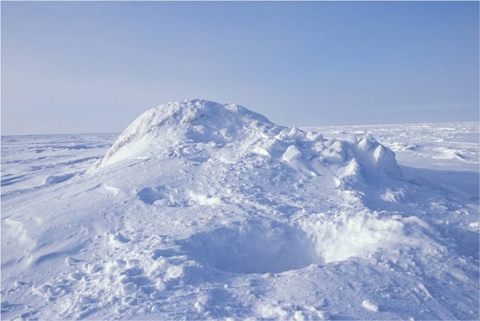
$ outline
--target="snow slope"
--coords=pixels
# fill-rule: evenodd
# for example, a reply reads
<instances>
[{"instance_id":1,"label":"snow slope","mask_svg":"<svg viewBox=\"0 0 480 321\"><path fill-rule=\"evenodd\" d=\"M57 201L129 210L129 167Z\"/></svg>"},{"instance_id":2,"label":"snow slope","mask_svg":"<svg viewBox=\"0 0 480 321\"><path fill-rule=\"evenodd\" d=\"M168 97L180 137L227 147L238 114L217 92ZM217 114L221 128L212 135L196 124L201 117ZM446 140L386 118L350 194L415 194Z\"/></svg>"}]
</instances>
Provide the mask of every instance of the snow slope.
<instances>
[{"instance_id":1,"label":"snow slope","mask_svg":"<svg viewBox=\"0 0 480 321\"><path fill-rule=\"evenodd\" d=\"M41 319L284 319L288 320L349 319L478 319L478 123L451 124L450 136L440 142L432 139L445 132L444 128L425 125L430 134L421 136L424 142L413 142L406 126L377 127L378 136L388 142L388 148L373 138L369 127L325 128L323 132L278 126L262 116L237 105L219 104L203 100L189 100L165 104L142 114L123 132L105 153L105 142L113 136L56 138L65 142L59 150L49 149L51 137L2 137L2 319ZM49 157L40 160L30 150L34 147ZM38 175L34 173L37 162L44 164ZM465 136L455 142L461 127ZM394 150L402 160L399 166ZM64 148L82 145L89 148Z\"/></svg>"}]
</instances>

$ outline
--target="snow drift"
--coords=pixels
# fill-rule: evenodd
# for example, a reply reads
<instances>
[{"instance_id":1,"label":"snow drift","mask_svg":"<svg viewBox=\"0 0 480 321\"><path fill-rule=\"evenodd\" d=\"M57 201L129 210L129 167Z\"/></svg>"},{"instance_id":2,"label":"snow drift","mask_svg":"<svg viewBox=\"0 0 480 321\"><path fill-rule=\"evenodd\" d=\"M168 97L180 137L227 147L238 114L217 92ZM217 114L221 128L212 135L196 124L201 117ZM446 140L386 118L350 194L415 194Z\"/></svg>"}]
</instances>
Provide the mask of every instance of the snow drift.
<instances>
[{"instance_id":1,"label":"snow drift","mask_svg":"<svg viewBox=\"0 0 480 321\"><path fill-rule=\"evenodd\" d=\"M169 103L149 110L141 115L123 132L98 165L99 167L126 157L135 157L154 155L158 152L158 148L166 147L179 142L190 142L197 143L204 142L225 143L245 139L253 134L262 127L270 128L274 126L267 118L237 105L225 105L203 100L194 100Z\"/></svg>"},{"instance_id":2,"label":"snow drift","mask_svg":"<svg viewBox=\"0 0 480 321\"><path fill-rule=\"evenodd\" d=\"M401 179L402 175L393 152L379 143L370 135L349 141L325 140L321 134L275 125L263 116L238 105L220 104L204 100L186 100L166 104L149 110L142 114L122 133L103 158L91 170L103 168L118 162L131 162L137 160L168 160L175 159L180 162L204 163L215 169L208 179L216 191L207 195L194 191L176 188L174 192L167 186L146 187L138 192L138 198L147 204L161 206L220 205L230 198L230 202L243 203L229 197L230 191L218 194L220 190L245 176L244 188L234 192L244 197L259 189L264 194L272 189L278 175L284 194L290 185L297 186L299 181L321 177L325 189L330 184L347 189L363 189L363 194L370 191L365 181L373 182L383 179ZM355 218L346 225L333 230L317 222L315 227L302 225L302 219L283 226L279 235L271 236L275 228L262 226L259 222L244 224L240 230L222 228L192 236L183 246L195 256L216 268L237 273L256 273L281 272L305 267L316 262L322 264L372 252L381 245L397 239L402 228L401 224L381 221L360 213L354 213L362 219ZM254 175L244 173L246 162L258 163L259 173ZM276 213L265 220L278 224ZM256 192L257 201L264 202L262 195ZM247 211L244 215L248 218L252 214Z\"/></svg>"},{"instance_id":3,"label":"snow drift","mask_svg":"<svg viewBox=\"0 0 480 321\"><path fill-rule=\"evenodd\" d=\"M404 176L393 152L368 134L343 140L325 138L321 133L273 124L265 117L238 105L220 104L204 100L186 100L161 105L142 114L122 133L104 155L84 174L49 175L39 188L2 198L2 311L8 318L104 319L217 319L221 318L298 319L466 319L478 317L478 242L473 242L478 235L478 201Z\"/></svg>"},{"instance_id":4,"label":"snow drift","mask_svg":"<svg viewBox=\"0 0 480 321\"><path fill-rule=\"evenodd\" d=\"M180 144L189 145L196 149L202 148L201 144L213 144L217 147L238 148L237 159L248 153L254 153L290 162L301 159L306 167L318 163L348 166L350 170L346 175L351 175L357 170L374 170L392 177L401 178L401 172L396 162L394 153L380 144L370 135L351 142L323 139L322 135L310 132L306 133L294 127L290 128L275 125L262 115L253 112L239 105L220 104L204 100L185 100L187 101L172 102L149 110L138 117L119 137L103 158L94 168L101 167L124 159L135 158L162 157L165 151Z\"/></svg>"}]
</instances>

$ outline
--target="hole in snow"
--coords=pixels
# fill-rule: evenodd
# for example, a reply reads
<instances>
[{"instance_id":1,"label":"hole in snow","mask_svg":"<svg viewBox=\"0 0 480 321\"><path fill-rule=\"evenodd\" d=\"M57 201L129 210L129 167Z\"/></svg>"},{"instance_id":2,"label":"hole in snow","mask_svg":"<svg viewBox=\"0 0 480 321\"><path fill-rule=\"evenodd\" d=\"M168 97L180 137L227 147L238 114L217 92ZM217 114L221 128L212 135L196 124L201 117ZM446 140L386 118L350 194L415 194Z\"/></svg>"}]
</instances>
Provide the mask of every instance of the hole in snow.
<instances>
[{"instance_id":1,"label":"hole in snow","mask_svg":"<svg viewBox=\"0 0 480 321\"><path fill-rule=\"evenodd\" d=\"M148 187L144 188L137 193L138 198L145 203L150 205L154 205L156 202L164 200L168 198L168 196L164 187L160 186L161 187L154 188Z\"/></svg>"},{"instance_id":2,"label":"hole in snow","mask_svg":"<svg viewBox=\"0 0 480 321\"><path fill-rule=\"evenodd\" d=\"M208 265L219 270L230 272L246 274L259 273L276 273L303 268L313 264L323 264L323 259L316 254L313 246L302 230L276 222L271 223L247 224L237 228L222 227L209 232L203 232L194 235L190 238L181 242L182 247L196 259L204 262Z\"/></svg>"}]
</instances>

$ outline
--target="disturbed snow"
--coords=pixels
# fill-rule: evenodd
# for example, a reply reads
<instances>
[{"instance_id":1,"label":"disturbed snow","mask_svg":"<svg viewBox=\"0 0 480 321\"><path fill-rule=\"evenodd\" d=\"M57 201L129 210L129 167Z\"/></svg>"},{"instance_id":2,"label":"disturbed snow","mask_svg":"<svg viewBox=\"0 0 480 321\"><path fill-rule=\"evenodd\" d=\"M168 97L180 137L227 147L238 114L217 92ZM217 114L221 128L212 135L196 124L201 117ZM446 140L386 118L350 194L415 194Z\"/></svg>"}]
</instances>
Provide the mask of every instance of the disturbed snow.
<instances>
[{"instance_id":1,"label":"disturbed snow","mask_svg":"<svg viewBox=\"0 0 480 321\"><path fill-rule=\"evenodd\" d=\"M201 99L169 103L149 110L136 119L111 145L117 135L43 136L2 136L2 318L14 319L286 319L291 320L350 319L478 319L478 215L479 211L478 184L478 123L331 127L304 129L282 127L272 123L266 118L237 105L222 105Z\"/></svg>"}]
</instances>

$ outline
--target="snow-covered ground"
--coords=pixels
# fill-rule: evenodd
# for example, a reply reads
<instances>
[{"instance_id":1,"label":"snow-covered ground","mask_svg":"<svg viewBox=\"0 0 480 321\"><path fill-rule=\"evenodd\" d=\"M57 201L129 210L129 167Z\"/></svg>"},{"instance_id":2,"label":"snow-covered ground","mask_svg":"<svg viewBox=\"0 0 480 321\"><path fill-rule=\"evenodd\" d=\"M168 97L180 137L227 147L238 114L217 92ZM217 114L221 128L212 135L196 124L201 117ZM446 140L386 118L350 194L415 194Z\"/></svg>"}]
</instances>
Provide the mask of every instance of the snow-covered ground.
<instances>
[{"instance_id":1,"label":"snow-covered ground","mask_svg":"<svg viewBox=\"0 0 480 321\"><path fill-rule=\"evenodd\" d=\"M2 137L2 240L2 319L144 319L161 320L194 319L283 319L287 320L392 319L479 319L479 123L459 123L289 128L275 125L266 118L237 105L221 105L199 99L166 104L143 113L121 135L105 134Z\"/></svg>"}]
</instances>

